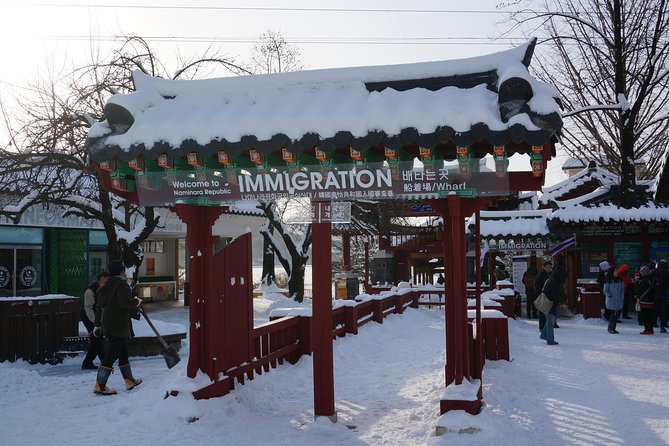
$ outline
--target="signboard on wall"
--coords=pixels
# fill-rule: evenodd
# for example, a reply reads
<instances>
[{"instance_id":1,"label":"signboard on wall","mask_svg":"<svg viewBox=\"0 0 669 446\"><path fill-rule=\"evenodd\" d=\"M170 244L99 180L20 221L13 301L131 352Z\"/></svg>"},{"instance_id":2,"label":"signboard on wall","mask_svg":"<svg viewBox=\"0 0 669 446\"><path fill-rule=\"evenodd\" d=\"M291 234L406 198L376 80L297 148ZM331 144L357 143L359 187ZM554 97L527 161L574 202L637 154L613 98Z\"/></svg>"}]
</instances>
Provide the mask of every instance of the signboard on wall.
<instances>
[{"instance_id":1,"label":"signboard on wall","mask_svg":"<svg viewBox=\"0 0 669 446\"><path fill-rule=\"evenodd\" d=\"M610 225L591 225L584 227L575 228L575 233L577 237L582 236L614 236L636 234L641 234L641 226L633 224L614 224Z\"/></svg>"},{"instance_id":2,"label":"signboard on wall","mask_svg":"<svg viewBox=\"0 0 669 446\"><path fill-rule=\"evenodd\" d=\"M528 267L527 262L527 256L513 256L512 273L512 278L514 287L521 295L525 294L525 287L522 278L524 274Z\"/></svg>"},{"instance_id":3,"label":"signboard on wall","mask_svg":"<svg viewBox=\"0 0 669 446\"><path fill-rule=\"evenodd\" d=\"M669 263L669 241L651 241L649 249L649 253L650 259L657 261L661 259L666 259Z\"/></svg>"},{"instance_id":4,"label":"signboard on wall","mask_svg":"<svg viewBox=\"0 0 669 446\"><path fill-rule=\"evenodd\" d=\"M614 261L616 265L627 264L630 268L631 271L636 270L643 261L642 256L642 248L640 242L615 242L613 247Z\"/></svg>"}]
</instances>

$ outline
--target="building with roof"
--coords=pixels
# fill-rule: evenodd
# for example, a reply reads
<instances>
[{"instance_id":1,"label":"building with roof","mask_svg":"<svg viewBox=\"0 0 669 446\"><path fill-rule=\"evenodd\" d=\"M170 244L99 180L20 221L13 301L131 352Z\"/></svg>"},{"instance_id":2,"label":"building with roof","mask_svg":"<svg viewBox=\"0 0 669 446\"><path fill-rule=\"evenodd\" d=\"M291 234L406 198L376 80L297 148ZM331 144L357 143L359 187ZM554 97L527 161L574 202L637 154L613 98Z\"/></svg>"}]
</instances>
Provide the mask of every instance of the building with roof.
<instances>
[{"instance_id":1,"label":"building with roof","mask_svg":"<svg viewBox=\"0 0 669 446\"><path fill-rule=\"evenodd\" d=\"M575 236L577 246L566 251L557 260L565 264L568 271L567 292L570 307L576 308L576 288L578 281L592 281L599 272L599 263L605 260L612 264L628 264L633 271L652 260L669 259L669 207L666 200L657 200L656 180L638 181L636 204L632 207L625 207L620 203L619 177L600 167L591 161L586 168L557 184L543 188L534 210L500 211L481 211L481 235L490 241L491 250L516 255L525 255L539 266L540 258L550 256L551 248L566 239ZM469 223L470 230L475 221L471 219Z\"/></svg>"}]
</instances>

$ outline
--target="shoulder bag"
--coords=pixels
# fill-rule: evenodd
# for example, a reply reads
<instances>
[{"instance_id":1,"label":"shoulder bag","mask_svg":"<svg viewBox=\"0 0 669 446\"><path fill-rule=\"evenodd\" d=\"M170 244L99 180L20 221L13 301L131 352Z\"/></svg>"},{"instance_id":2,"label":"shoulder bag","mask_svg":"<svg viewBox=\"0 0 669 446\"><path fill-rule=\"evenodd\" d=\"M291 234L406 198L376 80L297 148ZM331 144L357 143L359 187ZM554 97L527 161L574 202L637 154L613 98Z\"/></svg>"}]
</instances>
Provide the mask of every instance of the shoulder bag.
<instances>
[{"instance_id":1,"label":"shoulder bag","mask_svg":"<svg viewBox=\"0 0 669 446\"><path fill-rule=\"evenodd\" d=\"M541 313L547 314L551 309L553 305L553 301L552 301L546 296L544 292L541 292L538 297L534 301L534 305Z\"/></svg>"}]
</instances>

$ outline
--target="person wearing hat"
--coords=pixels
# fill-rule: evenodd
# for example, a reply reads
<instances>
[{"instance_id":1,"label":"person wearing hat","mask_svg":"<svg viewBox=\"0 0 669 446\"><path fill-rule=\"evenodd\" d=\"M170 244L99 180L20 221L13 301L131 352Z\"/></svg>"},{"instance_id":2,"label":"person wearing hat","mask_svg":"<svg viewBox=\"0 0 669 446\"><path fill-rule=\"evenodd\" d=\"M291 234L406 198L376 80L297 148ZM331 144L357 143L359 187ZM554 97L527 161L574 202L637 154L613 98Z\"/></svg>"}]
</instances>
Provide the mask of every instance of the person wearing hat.
<instances>
[{"instance_id":1,"label":"person wearing hat","mask_svg":"<svg viewBox=\"0 0 669 446\"><path fill-rule=\"evenodd\" d=\"M639 333L643 335L650 335L655 333L653 327L654 323L653 318L655 298L652 282L651 283L650 269L646 266L642 266L639 271L639 279L635 286L635 296L639 304L640 309L639 314L640 320L644 327L644 331Z\"/></svg>"},{"instance_id":2,"label":"person wearing hat","mask_svg":"<svg viewBox=\"0 0 669 446\"><path fill-rule=\"evenodd\" d=\"M119 260L114 260L109 264L108 271L110 276L106 282L98 291L98 304L96 310L94 336L104 335L108 343L108 347L104 359L98 369L94 390L95 394L109 395L117 393L115 389L107 387L108 378L113 372L113 365L118 358L119 368L124 379L127 391L142 383L142 378L134 378L130 366L127 341L131 339L130 322L130 317L137 312L141 300L132 296L132 292L126 280L124 264Z\"/></svg>"}]
</instances>

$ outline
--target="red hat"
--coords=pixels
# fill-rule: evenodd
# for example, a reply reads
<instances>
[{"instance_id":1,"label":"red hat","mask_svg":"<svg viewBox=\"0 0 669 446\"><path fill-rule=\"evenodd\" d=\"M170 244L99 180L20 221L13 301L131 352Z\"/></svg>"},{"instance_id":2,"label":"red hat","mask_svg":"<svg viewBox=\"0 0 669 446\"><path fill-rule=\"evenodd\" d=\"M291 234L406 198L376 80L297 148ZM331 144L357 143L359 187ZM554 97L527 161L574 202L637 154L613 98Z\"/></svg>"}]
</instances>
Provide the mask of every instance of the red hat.
<instances>
[{"instance_id":1,"label":"red hat","mask_svg":"<svg viewBox=\"0 0 669 446\"><path fill-rule=\"evenodd\" d=\"M619 275L621 273L627 272L629 270L629 266L626 264L622 264L618 267L618 271Z\"/></svg>"}]
</instances>

